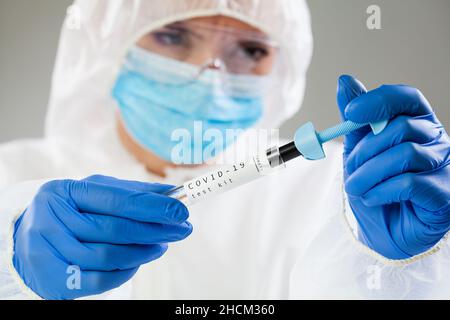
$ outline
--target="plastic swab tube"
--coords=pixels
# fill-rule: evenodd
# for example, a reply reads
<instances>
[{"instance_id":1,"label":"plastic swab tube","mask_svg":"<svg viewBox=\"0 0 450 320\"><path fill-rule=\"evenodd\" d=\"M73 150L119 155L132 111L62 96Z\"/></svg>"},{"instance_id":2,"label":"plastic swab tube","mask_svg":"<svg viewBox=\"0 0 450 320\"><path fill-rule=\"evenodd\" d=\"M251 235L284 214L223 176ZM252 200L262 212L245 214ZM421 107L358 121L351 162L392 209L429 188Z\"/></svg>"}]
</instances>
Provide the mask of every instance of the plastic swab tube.
<instances>
[{"instance_id":1,"label":"plastic swab tube","mask_svg":"<svg viewBox=\"0 0 450 320\"><path fill-rule=\"evenodd\" d=\"M203 175L197 177L186 182L182 185L170 190L166 195L177 199L189 206L201 201L208 199L216 195L230 190L266 175L271 174L284 167L286 162L301 156L309 160L317 160L325 158L325 154L323 148L323 144L344 135L368 125L370 125L375 135L379 133L387 126L387 121L380 122L371 124L367 123L363 124L347 121L317 133L310 121L297 130L293 141L280 147L274 147L267 150L264 154L253 156L250 161L237 163L219 168Z\"/></svg>"}]
</instances>

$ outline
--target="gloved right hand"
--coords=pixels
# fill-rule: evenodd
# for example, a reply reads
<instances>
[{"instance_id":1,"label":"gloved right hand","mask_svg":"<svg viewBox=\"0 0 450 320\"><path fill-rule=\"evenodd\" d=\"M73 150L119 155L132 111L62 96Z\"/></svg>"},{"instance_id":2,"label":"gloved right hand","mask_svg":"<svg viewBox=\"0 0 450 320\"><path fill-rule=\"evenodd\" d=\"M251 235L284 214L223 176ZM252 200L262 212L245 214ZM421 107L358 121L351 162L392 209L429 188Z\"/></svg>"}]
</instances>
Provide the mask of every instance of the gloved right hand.
<instances>
[{"instance_id":1,"label":"gloved right hand","mask_svg":"<svg viewBox=\"0 0 450 320\"><path fill-rule=\"evenodd\" d=\"M406 259L425 252L437 244L450 229L450 139L425 97L417 89L403 85L385 85L368 92L360 81L350 76L343 76L339 78L337 99L344 119L359 123L370 123L389 119L389 125L376 136L366 126L347 135L344 142L344 168L345 188L352 211L358 223L359 240L388 259Z\"/></svg>"},{"instance_id":2,"label":"gloved right hand","mask_svg":"<svg viewBox=\"0 0 450 320\"><path fill-rule=\"evenodd\" d=\"M93 176L80 181L70 180L51 181L42 186L30 205L15 224L13 265L26 285L42 298L49 299L70 299L97 294L116 288L130 279L141 265L161 257L167 249L167 243L184 239L192 232L192 225L186 221L189 215L186 207L179 201L160 194L172 186L130 181L126 181L104 176Z\"/></svg>"}]
</instances>

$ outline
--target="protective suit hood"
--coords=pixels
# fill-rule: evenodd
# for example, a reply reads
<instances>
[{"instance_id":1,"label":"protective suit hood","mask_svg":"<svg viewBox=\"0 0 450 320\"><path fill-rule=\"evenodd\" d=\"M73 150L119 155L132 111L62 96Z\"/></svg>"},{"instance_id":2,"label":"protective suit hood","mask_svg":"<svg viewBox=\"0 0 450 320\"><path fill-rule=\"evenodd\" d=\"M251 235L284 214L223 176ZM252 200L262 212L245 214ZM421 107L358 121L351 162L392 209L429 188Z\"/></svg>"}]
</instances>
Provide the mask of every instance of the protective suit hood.
<instances>
[{"instance_id":1,"label":"protective suit hood","mask_svg":"<svg viewBox=\"0 0 450 320\"><path fill-rule=\"evenodd\" d=\"M115 103L111 97L111 89L116 79L123 58L130 47L142 36L150 31L169 23L190 18L219 15L227 16L243 21L264 31L280 45L278 62L275 68L274 85L266 99L264 115L258 126L264 128L276 128L300 109L305 87L305 76L312 52L312 39L309 12L305 1L299 0L274 1L270 0L180 0L164 1L164 5L155 1L125 0L77 0L71 8L62 31L53 77L49 108L46 120L46 137L56 139L75 146L102 148L110 142L115 125Z\"/></svg>"}]
</instances>

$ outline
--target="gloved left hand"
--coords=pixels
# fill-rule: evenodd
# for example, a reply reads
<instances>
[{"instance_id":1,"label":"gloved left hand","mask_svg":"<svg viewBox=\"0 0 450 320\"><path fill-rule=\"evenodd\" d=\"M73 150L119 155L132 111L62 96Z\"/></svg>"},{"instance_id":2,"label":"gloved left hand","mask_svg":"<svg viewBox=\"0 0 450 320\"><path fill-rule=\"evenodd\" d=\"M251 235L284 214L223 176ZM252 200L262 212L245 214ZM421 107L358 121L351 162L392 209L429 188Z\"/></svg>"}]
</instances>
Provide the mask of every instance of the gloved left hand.
<instances>
[{"instance_id":1,"label":"gloved left hand","mask_svg":"<svg viewBox=\"0 0 450 320\"><path fill-rule=\"evenodd\" d=\"M133 277L141 265L159 259L166 251L169 243L185 239L192 231L192 226L187 220L189 213L186 207L178 200L162 195L173 186L166 185L122 180L111 177L96 175L82 180L59 180L49 181L41 187L28 207L14 225L14 244L13 265L25 284L36 294L45 299L72 299L99 294L119 287Z\"/></svg>"},{"instance_id":2,"label":"gloved left hand","mask_svg":"<svg viewBox=\"0 0 450 320\"><path fill-rule=\"evenodd\" d=\"M424 252L436 244L450 229L450 139L424 96L417 89L402 85L385 85L368 92L360 82L351 76L343 76L339 79L337 95L338 104L343 118L359 123L375 122L390 119L388 126L379 135L374 135L367 126L346 136L344 146L344 165L345 187L350 205L359 225L358 231L360 240L375 251L390 259L404 259Z\"/></svg>"}]
</instances>

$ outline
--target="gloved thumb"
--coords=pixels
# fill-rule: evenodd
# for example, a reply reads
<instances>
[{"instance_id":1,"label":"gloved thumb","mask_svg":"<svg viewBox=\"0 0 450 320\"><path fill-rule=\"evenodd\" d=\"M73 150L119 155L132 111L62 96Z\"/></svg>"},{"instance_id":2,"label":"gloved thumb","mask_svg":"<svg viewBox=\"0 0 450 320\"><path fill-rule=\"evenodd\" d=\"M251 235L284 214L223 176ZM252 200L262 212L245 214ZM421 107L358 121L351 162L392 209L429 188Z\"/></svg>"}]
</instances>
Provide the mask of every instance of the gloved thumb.
<instances>
[{"instance_id":1,"label":"gloved thumb","mask_svg":"<svg viewBox=\"0 0 450 320\"><path fill-rule=\"evenodd\" d=\"M354 99L368 92L365 87L360 81L353 77L349 75L341 75L338 80L337 89L337 102L340 112L342 119L345 120L345 109L348 104Z\"/></svg>"},{"instance_id":2,"label":"gloved thumb","mask_svg":"<svg viewBox=\"0 0 450 320\"><path fill-rule=\"evenodd\" d=\"M365 87L360 81L353 77L349 75L341 75L338 80L337 91L337 103L340 111L341 117L343 121L347 120L345 116L345 110L348 104L353 100L358 97L367 93L367 89ZM358 142L367 134L370 129L366 128L362 128L347 135L344 140L344 159L346 159Z\"/></svg>"}]
</instances>

